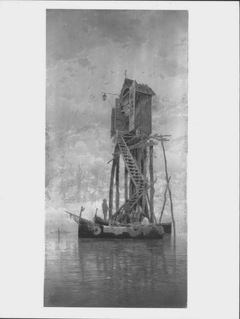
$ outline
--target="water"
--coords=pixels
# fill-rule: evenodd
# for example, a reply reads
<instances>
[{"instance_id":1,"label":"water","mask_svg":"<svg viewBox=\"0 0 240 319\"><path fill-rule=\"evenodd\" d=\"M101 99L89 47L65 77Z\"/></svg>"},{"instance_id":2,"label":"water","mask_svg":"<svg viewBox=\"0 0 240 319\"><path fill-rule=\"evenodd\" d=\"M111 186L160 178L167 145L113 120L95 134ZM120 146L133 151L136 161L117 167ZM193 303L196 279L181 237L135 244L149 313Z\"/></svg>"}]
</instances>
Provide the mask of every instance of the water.
<instances>
[{"instance_id":1,"label":"water","mask_svg":"<svg viewBox=\"0 0 240 319\"><path fill-rule=\"evenodd\" d=\"M44 305L50 307L122 307L181 308L186 307L187 301L187 244L185 238L177 236L175 240L170 235L166 235L162 240L130 240L77 239L77 233L61 235L50 235L46 237L45 282Z\"/></svg>"}]
</instances>

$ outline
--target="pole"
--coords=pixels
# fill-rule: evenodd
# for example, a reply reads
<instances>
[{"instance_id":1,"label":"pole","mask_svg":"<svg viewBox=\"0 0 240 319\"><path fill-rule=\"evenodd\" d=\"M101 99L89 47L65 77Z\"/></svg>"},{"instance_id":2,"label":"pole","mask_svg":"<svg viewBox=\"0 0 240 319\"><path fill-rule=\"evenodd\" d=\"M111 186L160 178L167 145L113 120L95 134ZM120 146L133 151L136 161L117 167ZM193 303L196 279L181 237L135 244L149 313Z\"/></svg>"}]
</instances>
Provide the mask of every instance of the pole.
<instances>
[{"instance_id":1,"label":"pole","mask_svg":"<svg viewBox=\"0 0 240 319\"><path fill-rule=\"evenodd\" d=\"M125 202L128 198L128 171L126 166L125 165L124 176L124 183L125 197Z\"/></svg>"},{"instance_id":2,"label":"pole","mask_svg":"<svg viewBox=\"0 0 240 319\"><path fill-rule=\"evenodd\" d=\"M152 218L153 220L154 212L154 184L153 167L153 145L151 145L149 149L149 165L150 183L150 210Z\"/></svg>"},{"instance_id":3,"label":"pole","mask_svg":"<svg viewBox=\"0 0 240 319\"><path fill-rule=\"evenodd\" d=\"M146 208L146 191L147 193L146 186L146 149L143 149L143 171L144 183L144 187L142 200L142 204L143 214L147 213L145 212Z\"/></svg>"},{"instance_id":4,"label":"pole","mask_svg":"<svg viewBox=\"0 0 240 319\"><path fill-rule=\"evenodd\" d=\"M162 218L165 207L166 201L166 196L168 188L168 185L171 177L169 177L168 182L167 182L164 194L164 200L163 205L160 216L159 221L160 224L162 219Z\"/></svg>"},{"instance_id":5,"label":"pole","mask_svg":"<svg viewBox=\"0 0 240 319\"><path fill-rule=\"evenodd\" d=\"M167 161L165 151L164 144L162 139L162 135L160 135L161 137L161 143L163 151L164 158L165 170L167 185L167 187L169 194L171 209L171 214L173 226L174 234L174 236L176 232L175 229L175 222L173 212L173 206L171 192L169 184L169 180L167 168Z\"/></svg>"},{"instance_id":6,"label":"pole","mask_svg":"<svg viewBox=\"0 0 240 319\"><path fill-rule=\"evenodd\" d=\"M116 159L116 211L118 210L119 206L119 177L120 163L120 159L119 155Z\"/></svg>"},{"instance_id":7,"label":"pole","mask_svg":"<svg viewBox=\"0 0 240 319\"><path fill-rule=\"evenodd\" d=\"M113 189L114 175L116 163L116 159L115 157L112 163L111 173L110 180L109 198L109 218L113 217L112 216L113 204ZM116 145L115 148L114 155L116 151Z\"/></svg>"}]
</instances>

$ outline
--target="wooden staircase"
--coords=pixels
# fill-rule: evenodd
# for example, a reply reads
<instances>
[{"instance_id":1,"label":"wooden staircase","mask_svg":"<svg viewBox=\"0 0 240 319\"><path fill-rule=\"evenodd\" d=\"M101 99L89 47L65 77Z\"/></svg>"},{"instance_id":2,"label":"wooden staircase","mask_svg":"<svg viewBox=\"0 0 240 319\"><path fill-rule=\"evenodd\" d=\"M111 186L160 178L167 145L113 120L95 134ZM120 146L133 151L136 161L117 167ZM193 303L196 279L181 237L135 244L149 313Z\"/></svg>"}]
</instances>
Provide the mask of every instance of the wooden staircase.
<instances>
[{"instance_id":1,"label":"wooden staircase","mask_svg":"<svg viewBox=\"0 0 240 319\"><path fill-rule=\"evenodd\" d=\"M120 152L122 156L127 169L132 181L136 188L136 192L133 194L129 200L130 207L132 208L142 196L144 191L144 178L142 174L127 145L124 139L123 135L119 134L117 138L117 142L119 147ZM119 210L124 206L125 205L122 205Z\"/></svg>"}]
</instances>

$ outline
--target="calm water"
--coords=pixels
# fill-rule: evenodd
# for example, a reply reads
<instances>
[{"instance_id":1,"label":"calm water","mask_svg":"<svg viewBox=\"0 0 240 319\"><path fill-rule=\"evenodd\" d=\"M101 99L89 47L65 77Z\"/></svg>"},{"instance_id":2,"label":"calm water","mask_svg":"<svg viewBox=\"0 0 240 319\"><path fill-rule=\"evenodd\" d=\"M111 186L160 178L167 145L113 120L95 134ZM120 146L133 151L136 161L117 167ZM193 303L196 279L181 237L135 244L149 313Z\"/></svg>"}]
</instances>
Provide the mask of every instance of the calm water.
<instances>
[{"instance_id":1,"label":"calm water","mask_svg":"<svg viewBox=\"0 0 240 319\"><path fill-rule=\"evenodd\" d=\"M78 239L76 233L67 235L51 235L46 237L45 282L45 306L62 307L148 307L180 308L186 307L187 301L187 246L186 239L178 236L175 241L170 235L165 235L163 240L112 240Z\"/></svg>"}]
</instances>

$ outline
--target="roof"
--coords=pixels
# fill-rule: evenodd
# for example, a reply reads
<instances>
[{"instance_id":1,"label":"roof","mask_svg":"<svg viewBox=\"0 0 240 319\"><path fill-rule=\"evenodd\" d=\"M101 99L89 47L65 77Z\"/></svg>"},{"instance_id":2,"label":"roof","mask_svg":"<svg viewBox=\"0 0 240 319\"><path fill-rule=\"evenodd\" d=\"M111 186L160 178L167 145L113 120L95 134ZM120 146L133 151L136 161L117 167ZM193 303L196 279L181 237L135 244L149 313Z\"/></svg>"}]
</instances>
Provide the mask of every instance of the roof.
<instances>
[{"instance_id":1,"label":"roof","mask_svg":"<svg viewBox=\"0 0 240 319\"><path fill-rule=\"evenodd\" d=\"M136 90L139 92L152 95L153 96L155 96L156 95L152 89L146 84L140 84L136 83Z\"/></svg>"},{"instance_id":2,"label":"roof","mask_svg":"<svg viewBox=\"0 0 240 319\"><path fill-rule=\"evenodd\" d=\"M136 84L136 91L139 92L143 93L144 94L148 94L153 96L156 95L152 89L146 84L138 84L135 80ZM126 88L130 88L132 84L134 81L130 79L126 78L125 78L122 89L121 88L120 96L122 95Z\"/></svg>"}]
</instances>

